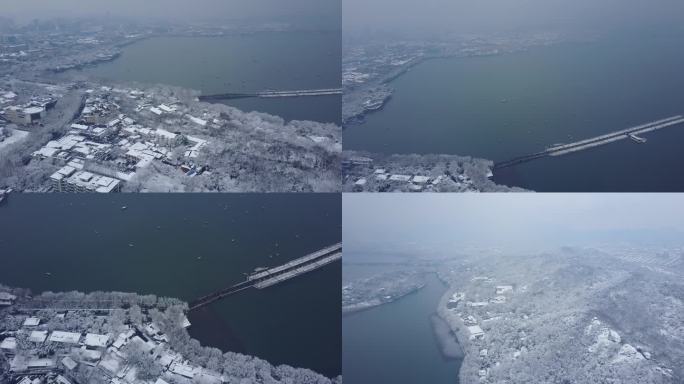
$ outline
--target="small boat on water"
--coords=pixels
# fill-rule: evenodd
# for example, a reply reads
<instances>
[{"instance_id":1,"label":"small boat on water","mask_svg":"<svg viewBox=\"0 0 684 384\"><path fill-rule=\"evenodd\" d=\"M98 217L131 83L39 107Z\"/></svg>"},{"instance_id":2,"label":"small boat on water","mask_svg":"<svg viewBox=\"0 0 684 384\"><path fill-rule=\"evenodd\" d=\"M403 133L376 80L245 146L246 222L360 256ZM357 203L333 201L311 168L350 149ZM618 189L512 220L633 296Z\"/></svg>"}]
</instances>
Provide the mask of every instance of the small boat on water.
<instances>
[{"instance_id":1,"label":"small boat on water","mask_svg":"<svg viewBox=\"0 0 684 384\"><path fill-rule=\"evenodd\" d=\"M0 189L0 204L4 202L8 197L12 191L11 187L10 189Z\"/></svg>"},{"instance_id":2,"label":"small boat on water","mask_svg":"<svg viewBox=\"0 0 684 384\"><path fill-rule=\"evenodd\" d=\"M640 137L635 134L628 134L629 138L635 142L640 144L648 142L647 141L647 139L642 137Z\"/></svg>"}]
</instances>

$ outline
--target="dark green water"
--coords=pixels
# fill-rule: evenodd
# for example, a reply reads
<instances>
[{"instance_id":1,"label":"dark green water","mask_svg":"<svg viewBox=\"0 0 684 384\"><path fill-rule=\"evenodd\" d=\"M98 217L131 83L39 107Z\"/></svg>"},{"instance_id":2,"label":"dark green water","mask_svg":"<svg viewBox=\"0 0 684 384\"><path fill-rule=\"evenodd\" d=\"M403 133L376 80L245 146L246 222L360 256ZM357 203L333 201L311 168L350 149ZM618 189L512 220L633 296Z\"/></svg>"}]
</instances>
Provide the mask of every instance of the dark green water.
<instances>
[{"instance_id":1,"label":"dark green water","mask_svg":"<svg viewBox=\"0 0 684 384\"><path fill-rule=\"evenodd\" d=\"M383 110L368 116L365 124L347 128L344 133L345 148L388 153L440 153L468 155L501 161L542 150L548 145L573 141L684 113L684 63L683 34L666 34L660 33L607 39L596 43L563 44L514 54L475 58L433 60L422 63L392 83L397 92ZM678 126L645 135L649 142L643 145L626 141L559 158L549 158L497 172L494 181L544 191L684 191L684 179L678 171L678 165L684 163L684 126Z\"/></svg>"},{"instance_id":2,"label":"dark green water","mask_svg":"<svg viewBox=\"0 0 684 384\"><path fill-rule=\"evenodd\" d=\"M397 301L367 310L344 316L342 320L342 333L343 337L342 360L345 382L352 384L366 384L383 383L406 384L424 383L437 384L453 384L458 383L459 360L445 359L433 332L430 315L435 312L440 298L447 289L434 275L430 275L424 288ZM349 276L366 274L368 269L373 267L344 264L345 279Z\"/></svg>"},{"instance_id":3,"label":"dark green water","mask_svg":"<svg viewBox=\"0 0 684 384\"><path fill-rule=\"evenodd\" d=\"M113 290L177 297L188 301L210 292L244 280L243 274L261 266L275 266L339 241L341 237L341 198L334 194L241 194L219 195L202 194L162 195L14 195L0 207L0 281L7 285L30 288L34 291ZM255 355L271 362L309 368L329 376L340 375L341 263L337 262L279 285L263 290L249 290L211 305L208 309L191 313L191 334L204 344Z\"/></svg>"},{"instance_id":4,"label":"dark green water","mask_svg":"<svg viewBox=\"0 0 684 384\"><path fill-rule=\"evenodd\" d=\"M85 69L80 72L89 76L120 81L169 84L199 90L206 94L253 92L270 89L285 90L339 88L341 83L341 43L339 32L271 32L218 37L162 37L147 39L125 47L123 55L116 60ZM340 106L341 96L322 96L316 97L264 99L238 99L228 100L224 102L245 111L255 110L280 116L287 120L308 120L339 123L341 117Z\"/></svg>"}]
</instances>

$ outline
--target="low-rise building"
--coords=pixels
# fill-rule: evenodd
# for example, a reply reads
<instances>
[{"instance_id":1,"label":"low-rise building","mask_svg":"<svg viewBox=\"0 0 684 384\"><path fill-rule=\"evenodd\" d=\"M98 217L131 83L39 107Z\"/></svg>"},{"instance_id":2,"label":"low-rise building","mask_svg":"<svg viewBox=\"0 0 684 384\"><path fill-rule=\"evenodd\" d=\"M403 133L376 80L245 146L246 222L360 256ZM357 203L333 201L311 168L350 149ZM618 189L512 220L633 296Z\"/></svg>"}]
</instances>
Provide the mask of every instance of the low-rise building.
<instances>
[{"instance_id":1,"label":"low-rise building","mask_svg":"<svg viewBox=\"0 0 684 384\"><path fill-rule=\"evenodd\" d=\"M409 182L410 181L412 177L409 175L394 174L389 177L390 182L391 181L405 182Z\"/></svg>"},{"instance_id":2,"label":"low-rise building","mask_svg":"<svg viewBox=\"0 0 684 384\"><path fill-rule=\"evenodd\" d=\"M67 356L68 357L64 357L61 362L68 371L73 371L77 366L78 365L71 357Z\"/></svg>"},{"instance_id":3,"label":"low-rise building","mask_svg":"<svg viewBox=\"0 0 684 384\"><path fill-rule=\"evenodd\" d=\"M496 289L496 293L497 295L501 295L507 292L509 292L513 290L513 286L509 285L503 285L501 286L497 286Z\"/></svg>"},{"instance_id":4,"label":"low-rise building","mask_svg":"<svg viewBox=\"0 0 684 384\"><path fill-rule=\"evenodd\" d=\"M45 108L41 107L33 106L26 107L14 106L9 107L5 108L5 118L10 121L16 124L31 124L39 120L44 116L45 112Z\"/></svg>"},{"instance_id":5,"label":"low-rise building","mask_svg":"<svg viewBox=\"0 0 684 384\"><path fill-rule=\"evenodd\" d=\"M56 366L55 360L47 358L29 358L26 364L27 370L38 369L47 369L52 368Z\"/></svg>"},{"instance_id":6,"label":"low-rise building","mask_svg":"<svg viewBox=\"0 0 684 384\"><path fill-rule=\"evenodd\" d=\"M36 317L30 317L26 318L23 324L23 326L28 327L34 327L39 325L40 323L40 319Z\"/></svg>"},{"instance_id":7,"label":"low-rise building","mask_svg":"<svg viewBox=\"0 0 684 384\"><path fill-rule=\"evenodd\" d=\"M15 337L7 337L0 342L0 350L13 353L15 350L16 352L17 345L17 341Z\"/></svg>"},{"instance_id":8,"label":"low-rise building","mask_svg":"<svg viewBox=\"0 0 684 384\"><path fill-rule=\"evenodd\" d=\"M62 181L63 188L62 190L66 192L90 192L105 193L120 192L121 181L107 176L99 175L86 171L78 171L71 176L63 180Z\"/></svg>"},{"instance_id":9,"label":"low-rise building","mask_svg":"<svg viewBox=\"0 0 684 384\"><path fill-rule=\"evenodd\" d=\"M61 375L58 375L55 380L56 384L73 384L68 379Z\"/></svg>"},{"instance_id":10,"label":"low-rise building","mask_svg":"<svg viewBox=\"0 0 684 384\"><path fill-rule=\"evenodd\" d=\"M40 378L34 378L24 377L23 379L18 382L18 384L40 384L42 383L42 379Z\"/></svg>"},{"instance_id":11,"label":"low-rise building","mask_svg":"<svg viewBox=\"0 0 684 384\"><path fill-rule=\"evenodd\" d=\"M29 341L36 343L42 343L46 340L48 335L48 331L32 331L29 337Z\"/></svg>"},{"instance_id":12,"label":"low-rise building","mask_svg":"<svg viewBox=\"0 0 684 384\"><path fill-rule=\"evenodd\" d=\"M122 359L112 354L108 354L102 359L98 365L98 367L104 371L107 376L111 377L115 377L121 372L124 365L125 365Z\"/></svg>"},{"instance_id":13,"label":"low-rise building","mask_svg":"<svg viewBox=\"0 0 684 384\"><path fill-rule=\"evenodd\" d=\"M186 115L190 121L191 121L196 124L201 126L204 127L207 125L207 121L190 115Z\"/></svg>"},{"instance_id":14,"label":"low-rise building","mask_svg":"<svg viewBox=\"0 0 684 384\"><path fill-rule=\"evenodd\" d=\"M13 305L16 301L17 297L7 292L0 292L0 306L8 306Z\"/></svg>"},{"instance_id":15,"label":"low-rise building","mask_svg":"<svg viewBox=\"0 0 684 384\"><path fill-rule=\"evenodd\" d=\"M109 340L109 335L103 335L91 333L87 333L84 340L84 344L89 347L94 348L105 348Z\"/></svg>"},{"instance_id":16,"label":"low-rise building","mask_svg":"<svg viewBox=\"0 0 684 384\"><path fill-rule=\"evenodd\" d=\"M78 344L81 337L81 333L77 333L58 331L53 331L49 338L49 341L52 342L68 344Z\"/></svg>"},{"instance_id":17,"label":"low-rise building","mask_svg":"<svg viewBox=\"0 0 684 384\"><path fill-rule=\"evenodd\" d=\"M479 325L474 325L470 326L467 326L468 331L470 336L468 337L472 340L482 338L484 337L484 332Z\"/></svg>"},{"instance_id":18,"label":"low-rise building","mask_svg":"<svg viewBox=\"0 0 684 384\"><path fill-rule=\"evenodd\" d=\"M477 325L477 321L474 316L470 315L467 316L467 317L463 319L463 321L466 325L467 326Z\"/></svg>"},{"instance_id":19,"label":"low-rise building","mask_svg":"<svg viewBox=\"0 0 684 384\"><path fill-rule=\"evenodd\" d=\"M195 374L195 370L192 366L182 363L173 363L170 367L170 372L190 379L194 378Z\"/></svg>"}]
</instances>

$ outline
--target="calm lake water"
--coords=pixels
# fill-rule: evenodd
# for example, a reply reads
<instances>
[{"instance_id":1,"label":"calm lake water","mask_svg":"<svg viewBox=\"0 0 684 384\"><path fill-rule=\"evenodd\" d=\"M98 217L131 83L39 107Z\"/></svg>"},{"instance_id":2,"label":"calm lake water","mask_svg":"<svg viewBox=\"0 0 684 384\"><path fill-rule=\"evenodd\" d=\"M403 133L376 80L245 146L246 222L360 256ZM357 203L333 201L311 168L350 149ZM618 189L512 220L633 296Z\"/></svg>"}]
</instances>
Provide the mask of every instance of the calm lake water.
<instances>
[{"instance_id":1,"label":"calm lake water","mask_svg":"<svg viewBox=\"0 0 684 384\"><path fill-rule=\"evenodd\" d=\"M363 311L346 315L342 318L342 333L343 337L342 360L345 382L353 384L370 384L379 383L410 384L420 383L441 384L457 384L460 360L444 359L432 328L430 315L435 313L439 300L448 288L432 274L427 277L427 285L417 292L406 296L394 302ZM379 267L359 266L343 264L345 279L357 276L366 276L369 269Z\"/></svg>"},{"instance_id":2,"label":"calm lake water","mask_svg":"<svg viewBox=\"0 0 684 384\"><path fill-rule=\"evenodd\" d=\"M244 274L257 267L278 265L341 240L341 198L334 194L251 194L113 195L105 196L78 194L23 195L13 194L0 208L0 281L7 285L30 288L34 291L122 291L176 297L189 301L202 295L244 280ZM189 315L192 325L190 333L204 344L257 356L275 364L285 364L309 368L329 376L340 375L341 262L337 262L287 282L262 290L247 290Z\"/></svg>"},{"instance_id":3,"label":"calm lake water","mask_svg":"<svg viewBox=\"0 0 684 384\"><path fill-rule=\"evenodd\" d=\"M609 39L594 43L567 43L520 53L486 57L430 60L419 65L392 83L396 92L384 109L368 116L365 124L347 128L344 133L345 148L386 153L440 153L468 155L501 161L542 150L552 144L573 141L684 113L684 50L681 43L684 34L648 34ZM542 191L684 191L684 181L676 167L684 162L684 125L644 135L649 140L645 145L626 141L563 157L544 159L496 172L495 181Z\"/></svg>"},{"instance_id":4,"label":"calm lake water","mask_svg":"<svg viewBox=\"0 0 684 384\"><path fill-rule=\"evenodd\" d=\"M122 81L169 84L199 90L206 94L250 92L266 90L285 90L339 88L341 83L341 41L339 32L265 32L249 34L239 34L221 37L160 37L144 40L125 47L123 55L112 61L79 71L91 77ZM341 97L337 96L265 99L235 99L223 101L244 111L256 110L280 116L287 120L309 120L340 123L341 115L340 105Z\"/></svg>"}]
</instances>

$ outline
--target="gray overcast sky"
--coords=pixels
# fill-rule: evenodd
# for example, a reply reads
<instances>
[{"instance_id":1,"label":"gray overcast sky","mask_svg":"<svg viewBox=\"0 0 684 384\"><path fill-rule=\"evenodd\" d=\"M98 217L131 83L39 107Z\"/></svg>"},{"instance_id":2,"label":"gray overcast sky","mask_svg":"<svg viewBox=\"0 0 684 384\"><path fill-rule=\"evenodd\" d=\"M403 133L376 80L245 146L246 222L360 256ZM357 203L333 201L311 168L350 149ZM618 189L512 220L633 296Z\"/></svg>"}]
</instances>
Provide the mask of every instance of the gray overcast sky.
<instances>
[{"instance_id":1,"label":"gray overcast sky","mask_svg":"<svg viewBox=\"0 0 684 384\"><path fill-rule=\"evenodd\" d=\"M395 31L409 33L413 31L431 32L450 31L465 33L496 32L514 30L535 30L556 27L567 29L593 28L604 26L621 28L636 23L643 25L658 22L681 23L680 19L684 12L684 1L678 0L343 0L343 28L350 31L367 30Z\"/></svg>"},{"instance_id":2,"label":"gray overcast sky","mask_svg":"<svg viewBox=\"0 0 684 384\"><path fill-rule=\"evenodd\" d=\"M375 251L411 248L422 249L458 245L487 247L492 246L509 248L515 250L542 250L567 245L587 245L616 242L660 244L667 245L684 243L684 195L678 194L414 194L344 194L343 199L343 240L346 251Z\"/></svg>"},{"instance_id":3,"label":"gray overcast sky","mask_svg":"<svg viewBox=\"0 0 684 384\"><path fill-rule=\"evenodd\" d=\"M228 18L285 21L318 23L323 22L336 24L339 29L341 8L340 0L3 0L0 15L18 18L24 21L34 18L43 18L57 16L69 16L108 15L145 18L149 17L191 20L199 20L215 18Z\"/></svg>"}]
</instances>

